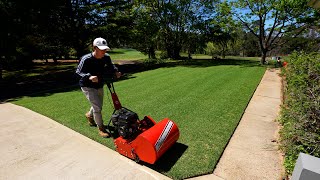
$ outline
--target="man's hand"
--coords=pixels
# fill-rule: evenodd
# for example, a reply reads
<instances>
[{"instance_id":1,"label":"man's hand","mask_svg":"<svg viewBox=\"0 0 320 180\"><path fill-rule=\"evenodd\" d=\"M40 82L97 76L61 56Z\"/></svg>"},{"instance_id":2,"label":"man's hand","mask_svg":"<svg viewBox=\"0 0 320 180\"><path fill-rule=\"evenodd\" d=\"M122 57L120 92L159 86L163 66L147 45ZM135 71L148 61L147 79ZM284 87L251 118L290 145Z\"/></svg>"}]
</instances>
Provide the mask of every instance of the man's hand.
<instances>
[{"instance_id":1,"label":"man's hand","mask_svg":"<svg viewBox=\"0 0 320 180\"><path fill-rule=\"evenodd\" d=\"M98 81L98 77L96 76L90 76L89 79L90 80L93 82L97 83Z\"/></svg>"},{"instance_id":2,"label":"man's hand","mask_svg":"<svg viewBox=\"0 0 320 180\"><path fill-rule=\"evenodd\" d=\"M116 78L120 78L121 76L121 72L116 71L118 72L115 73L116 77Z\"/></svg>"}]
</instances>

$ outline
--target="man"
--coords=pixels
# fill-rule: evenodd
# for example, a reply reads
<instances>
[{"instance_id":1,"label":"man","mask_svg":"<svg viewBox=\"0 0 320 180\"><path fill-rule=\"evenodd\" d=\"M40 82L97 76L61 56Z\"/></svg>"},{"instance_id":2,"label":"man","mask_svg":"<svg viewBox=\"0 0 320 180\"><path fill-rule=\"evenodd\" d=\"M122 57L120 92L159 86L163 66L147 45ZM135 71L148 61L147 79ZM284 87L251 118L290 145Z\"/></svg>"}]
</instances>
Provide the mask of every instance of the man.
<instances>
[{"instance_id":1,"label":"man","mask_svg":"<svg viewBox=\"0 0 320 180\"><path fill-rule=\"evenodd\" d=\"M106 132L101 113L103 104L103 98L104 90L103 92L104 78L104 74L109 74L110 77L114 75L118 78L122 75L112 63L110 56L106 52L110 49L107 44L106 40L100 37L93 40L93 49L94 51L81 57L79 64L77 68L76 72L80 77L79 84L83 92L90 103L91 107L89 111L85 115L88 121L90 126L98 126L99 135L106 138L111 136Z\"/></svg>"}]
</instances>

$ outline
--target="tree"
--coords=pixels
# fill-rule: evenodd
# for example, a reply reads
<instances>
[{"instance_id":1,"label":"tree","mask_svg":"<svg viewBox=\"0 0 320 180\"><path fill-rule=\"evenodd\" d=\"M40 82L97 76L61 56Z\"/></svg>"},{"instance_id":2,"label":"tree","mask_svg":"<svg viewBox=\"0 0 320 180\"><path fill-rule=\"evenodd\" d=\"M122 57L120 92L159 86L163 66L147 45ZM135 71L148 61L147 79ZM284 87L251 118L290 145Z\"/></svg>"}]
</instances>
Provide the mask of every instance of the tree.
<instances>
[{"instance_id":1,"label":"tree","mask_svg":"<svg viewBox=\"0 0 320 180\"><path fill-rule=\"evenodd\" d=\"M75 49L77 58L80 58L86 51L89 45L88 40L92 38L93 32L95 28L93 27L95 26L104 24L104 19L106 15L104 11L101 7L106 4L97 0L67 0L65 6L65 20L60 19L63 23L64 28L64 33L59 33L59 35L64 35L65 39L64 41L69 43L69 45Z\"/></svg>"},{"instance_id":2,"label":"tree","mask_svg":"<svg viewBox=\"0 0 320 180\"><path fill-rule=\"evenodd\" d=\"M203 18L200 13L204 7L200 0L184 0L180 1L174 0L140 0L136 2L141 5L139 7L147 9L149 15L152 19L152 22L155 22L158 26L158 35L157 39L159 47L166 51L168 58L179 59L180 57L180 52L186 43L192 43L188 38L189 33L195 33L198 31L193 27Z\"/></svg>"},{"instance_id":3,"label":"tree","mask_svg":"<svg viewBox=\"0 0 320 180\"><path fill-rule=\"evenodd\" d=\"M0 22L6 25L3 29L0 34L0 48L1 60L0 64L5 68L11 68L17 66L24 66L27 64L31 64L31 60L38 55L41 50L36 45L41 42L45 42L49 43L53 41L46 41L47 33L55 30L51 28L50 23L54 24L56 21L56 16L59 12L58 8L63 5L64 1L60 0L46 2L38 0L29 1L17 0L7 1L9 0L1 0L0 7L1 11Z\"/></svg>"},{"instance_id":4,"label":"tree","mask_svg":"<svg viewBox=\"0 0 320 180\"><path fill-rule=\"evenodd\" d=\"M308 31L302 34L295 38L289 37L284 37L284 39L288 42L283 46L279 47L278 51L279 51L283 54L289 54L294 51L303 51L307 53L316 52L318 52L320 49L320 33L316 31L316 30L312 28L313 29L308 29Z\"/></svg>"},{"instance_id":5,"label":"tree","mask_svg":"<svg viewBox=\"0 0 320 180\"><path fill-rule=\"evenodd\" d=\"M236 38L236 32L239 31L238 25L236 23L233 19L231 14L230 13L231 9L230 6L228 6L227 2L223 2L215 6L215 16L209 20L210 23L208 27L208 40L213 42L216 46L216 47L220 49L220 55L224 58L225 58L227 51L234 45Z\"/></svg>"},{"instance_id":6,"label":"tree","mask_svg":"<svg viewBox=\"0 0 320 180\"><path fill-rule=\"evenodd\" d=\"M228 51L229 46L234 42L234 38L232 37L231 33L225 32L223 32L219 26L218 26L216 30L214 30L212 35L209 36L212 38L213 42L220 50L220 54L223 59L225 58L227 50Z\"/></svg>"},{"instance_id":7,"label":"tree","mask_svg":"<svg viewBox=\"0 0 320 180\"><path fill-rule=\"evenodd\" d=\"M167 53L168 57L175 59L177 59L180 57L180 53L182 40L181 36L183 31L184 31L183 26L184 22L183 21L184 18L181 17L181 9L187 9L187 7L183 4L178 1L155 0L150 1L141 1L142 5L150 9L150 14L153 19L159 26L159 35L160 35L158 39L164 49Z\"/></svg>"},{"instance_id":8,"label":"tree","mask_svg":"<svg viewBox=\"0 0 320 180\"><path fill-rule=\"evenodd\" d=\"M68 0L66 6L67 10L67 14L65 17L67 24L65 22L66 28L65 34L66 36L65 40L76 50L78 58L88 51L88 47L91 47L92 40L96 37L102 37L106 38L110 47L123 47L129 45L132 39L133 21L134 21L133 16L132 9L134 4L132 0L124 0L120 1L114 0L107 1L101 0Z\"/></svg>"},{"instance_id":9,"label":"tree","mask_svg":"<svg viewBox=\"0 0 320 180\"><path fill-rule=\"evenodd\" d=\"M207 46L205 49L206 54L211 55L212 57L212 59L214 59L219 55L220 51L220 47L219 47L215 44L211 42L209 42L208 41Z\"/></svg>"},{"instance_id":10,"label":"tree","mask_svg":"<svg viewBox=\"0 0 320 180\"><path fill-rule=\"evenodd\" d=\"M125 47L129 46L132 40L132 32L134 28L134 15L133 10L134 4L132 0L128 0L116 1L117 0L109 1L105 1L101 0L106 4L101 7L103 8L106 14L105 18L104 25L100 25L96 26L98 31L94 34L103 34L107 39L111 47Z\"/></svg>"},{"instance_id":11,"label":"tree","mask_svg":"<svg viewBox=\"0 0 320 180\"><path fill-rule=\"evenodd\" d=\"M157 40L159 31L160 28L150 12L150 8L139 5L135 7L134 23L135 27L133 33L133 39L132 43L133 47L142 52L143 53L148 55L149 59L155 59L156 57L155 52L157 44Z\"/></svg>"},{"instance_id":12,"label":"tree","mask_svg":"<svg viewBox=\"0 0 320 180\"><path fill-rule=\"evenodd\" d=\"M308 18L312 13L311 8L307 6L307 0L298 1L290 0L274 0L266 1L258 0L260 1L252 0L238 0L240 1L231 2L232 8L232 14L243 24L246 29L250 32L258 39L261 55L261 64L265 64L266 60L267 53L271 50L286 43L286 42L282 37L285 35L290 34L293 38L301 33L309 26L310 18Z\"/></svg>"},{"instance_id":13,"label":"tree","mask_svg":"<svg viewBox=\"0 0 320 180\"><path fill-rule=\"evenodd\" d=\"M248 32L244 32L243 38L242 51L244 56L255 57L260 55L261 51L259 49L259 44L255 37L252 33Z\"/></svg>"}]
</instances>

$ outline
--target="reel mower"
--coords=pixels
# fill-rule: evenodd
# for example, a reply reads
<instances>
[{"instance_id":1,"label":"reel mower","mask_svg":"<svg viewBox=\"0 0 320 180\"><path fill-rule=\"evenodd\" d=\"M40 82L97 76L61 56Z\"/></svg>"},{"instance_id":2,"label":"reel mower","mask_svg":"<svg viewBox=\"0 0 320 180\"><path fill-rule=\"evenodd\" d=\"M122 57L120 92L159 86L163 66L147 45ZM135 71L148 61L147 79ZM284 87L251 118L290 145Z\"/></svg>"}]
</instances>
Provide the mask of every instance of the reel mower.
<instances>
[{"instance_id":1,"label":"reel mower","mask_svg":"<svg viewBox=\"0 0 320 180\"><path fill-rule=\"evenodd\" d=\"M141 121L136 113L122 106L116 93L112 82L107 84L112 99L114 110L108 123L108 130L114 139L114 143L117 151L121 154L137 162L142 161L150 164L154 164L179 138L179 130L176 124L171 120L167 118L162 119L158 124L149 116L145 116ZM113 128L109 125L112 121Z\"/></svg>"}]
</instances>

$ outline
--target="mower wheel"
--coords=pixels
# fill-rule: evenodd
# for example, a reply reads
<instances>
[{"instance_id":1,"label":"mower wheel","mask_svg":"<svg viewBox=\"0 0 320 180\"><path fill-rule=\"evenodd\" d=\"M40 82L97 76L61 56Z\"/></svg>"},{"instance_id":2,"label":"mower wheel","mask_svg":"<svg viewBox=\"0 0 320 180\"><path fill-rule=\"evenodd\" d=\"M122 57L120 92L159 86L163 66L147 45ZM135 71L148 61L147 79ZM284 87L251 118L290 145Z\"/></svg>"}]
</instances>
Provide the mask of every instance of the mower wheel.
<instances>
[{"instance_id":1,"label":"mower wheel","mask_svg":"<svg viewBox=\"0 0 320 180\"><path fill-rule=\"evenodd\" d=\"M136 155L134 160L137 164L138 163L140 162L140 158Z\"/></svg>"}]
</instances>

